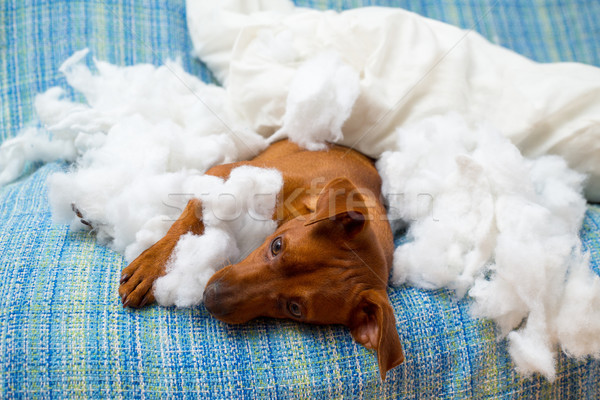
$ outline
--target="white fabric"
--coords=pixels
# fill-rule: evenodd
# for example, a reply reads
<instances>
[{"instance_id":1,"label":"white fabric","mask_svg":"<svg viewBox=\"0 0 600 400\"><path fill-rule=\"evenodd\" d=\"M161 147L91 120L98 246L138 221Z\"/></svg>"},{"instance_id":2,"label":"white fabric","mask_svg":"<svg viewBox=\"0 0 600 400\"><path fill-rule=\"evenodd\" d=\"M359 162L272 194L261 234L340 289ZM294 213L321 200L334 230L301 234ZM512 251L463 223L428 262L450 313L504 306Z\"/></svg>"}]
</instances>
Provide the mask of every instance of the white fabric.
<instances>
[{"instance_id":1,"label":"white fabric","mask_svg":"<svg viewBox=\"0 0 600 400\"><path fill-rule=\"evenodd\" d=\"M600 69L577 63L539 64L508 50L490 43L476 32L467 31L396 8L359 8L340 13L296 8L287 0L253 1L206 1L188 0L188 24L196 52L227 88L233 106L256 131L266 136L282 126L288 89L299 65L322 52L335 51L360 74L360 94L349 119L344 126L342 143L374 157L395 147L394 129L429 116L456 112L465 117L471 127L486 121L511 140L525 156L536 157L545 154L562 155L573 169L590 174L586 192L589 200L600 201Z\"/></svg>"}]
</instances>

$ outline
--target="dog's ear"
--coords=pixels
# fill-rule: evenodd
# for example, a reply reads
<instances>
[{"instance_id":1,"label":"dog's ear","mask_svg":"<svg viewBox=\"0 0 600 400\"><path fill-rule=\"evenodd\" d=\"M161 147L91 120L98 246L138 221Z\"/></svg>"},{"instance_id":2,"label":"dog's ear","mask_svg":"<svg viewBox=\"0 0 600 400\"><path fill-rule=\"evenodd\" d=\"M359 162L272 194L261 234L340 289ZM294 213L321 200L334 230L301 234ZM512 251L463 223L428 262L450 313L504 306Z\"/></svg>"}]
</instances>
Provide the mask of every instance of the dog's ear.
<instances>
[{"instance_id":1,"label":"dog's ear","mask_svg":"<svg viewBox=\"0 0 600 400\"><path fill-rule=\"evenodd\" d=\"M354 340L368 348L376 350L381 378L384 381L389 370L400 364L404 361L404 355L399 336L395 324L395 318L385 290L380 290L370 289L361 294L361 299L353 313L350 329Z\"/></svg>"},{"instance_id":2,"label":"dog's ear","mask_svg":"<svg viewBox=\"0 0 600 400\"><path fill-rule=\"evenodd\" d=\"M349 236L354 236L363 230L368 221L368 210L363 196L354 184L346 178L336 178L328 183L319 194L315 209L309 220L304 224L307 226L325 220L335 221L341 225Z\"/></svg>"}]
</instances>

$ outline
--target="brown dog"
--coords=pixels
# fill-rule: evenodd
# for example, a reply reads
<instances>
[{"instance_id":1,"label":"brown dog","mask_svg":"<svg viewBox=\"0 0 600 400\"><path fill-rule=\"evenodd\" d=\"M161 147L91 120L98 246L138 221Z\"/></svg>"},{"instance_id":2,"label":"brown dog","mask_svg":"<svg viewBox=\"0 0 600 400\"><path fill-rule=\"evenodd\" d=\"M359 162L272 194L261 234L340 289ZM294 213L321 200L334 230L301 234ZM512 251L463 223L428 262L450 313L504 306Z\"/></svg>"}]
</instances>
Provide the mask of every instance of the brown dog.
<instances>
[{"instance_id":1,"label":"brown dog","mask_svg":"<svg viewBox=\"0 0 600 400\"><path fill-rule=\"evenodd\" d=\"M226 179L233 168L243 165L277 169L282 173L284 183L275 212L278 228L264 243L241 262L221 269L209 281L204 292L204 304L212 315L226 323L239 324L260 316L292 319L313 324L342 324L349 327L355 340L365 346L377 351L381 378L385 379L387 371L403 362L404 358L392 308L387 297L387 283L392 263L393 237L385 209L381 202L381 179L372 161L354 150L333 145L324 151L307 151L286 140L275 143L251 161L216 166L206 173ZM143 253L123 270L119 292L124 306L141 307L154 301L152 290L154 281L165 273L165 266L180 236L189 232L203 234L202 207L199 200L191 200L180 217L172 226L165 237Z\"/></svg>"}]
</instances>

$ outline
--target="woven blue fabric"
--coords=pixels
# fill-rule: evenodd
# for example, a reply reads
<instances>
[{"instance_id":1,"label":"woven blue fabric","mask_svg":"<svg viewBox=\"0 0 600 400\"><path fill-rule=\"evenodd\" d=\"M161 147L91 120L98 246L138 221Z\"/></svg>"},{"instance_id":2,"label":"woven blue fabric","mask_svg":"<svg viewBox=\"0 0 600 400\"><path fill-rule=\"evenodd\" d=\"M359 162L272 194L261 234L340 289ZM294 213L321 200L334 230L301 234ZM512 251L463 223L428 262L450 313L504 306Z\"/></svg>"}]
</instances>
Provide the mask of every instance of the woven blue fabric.
<instances>
[{"instance_id":1,"label":"woven blue fabric","mask_svg":"<svg viewBox=\"0 0 600 400\"><path fill-rule=\"evenodd\" d=\"M310 326L285 321L259 320L240 326L228 326L210 317L204 308L181 310L152 307L139 311L123 309L117 294L120 271L125 265L121 256L97 244L94 237L52 223L47 198L46 178L65 164L31 165L27 176L0 191L0 398L449 398L512 398L597 399L600 392L600 360L573 360L559 355L556 381L551 384L537 376L526 379L516 375L504 342L496 340L493 323L470 318L468 300L456 301L449 291L425 291L405 286L389 290L407 360L403 365L391 371L385 384L381 384L374 354L353 342L346 328L334 326ZM32 107L34 95L56 84L68 88L57 67L76 50L86 47L99 59L122 65L146 62L159 65L168 58L180 58L185 69L210 82L210 72L191 56L183 1L151 0L5 0L0 6L0 139L11 137L34 118ZM371 4L401 6L425 15L477 30L491 40L540 61L576 60L600 66L600 3L596 0L488 0L328 1L297 1L298 5L339 9ZM600 274L600 206L590 205L581 234L594 270Z\"/></svg>"}]
</instances>

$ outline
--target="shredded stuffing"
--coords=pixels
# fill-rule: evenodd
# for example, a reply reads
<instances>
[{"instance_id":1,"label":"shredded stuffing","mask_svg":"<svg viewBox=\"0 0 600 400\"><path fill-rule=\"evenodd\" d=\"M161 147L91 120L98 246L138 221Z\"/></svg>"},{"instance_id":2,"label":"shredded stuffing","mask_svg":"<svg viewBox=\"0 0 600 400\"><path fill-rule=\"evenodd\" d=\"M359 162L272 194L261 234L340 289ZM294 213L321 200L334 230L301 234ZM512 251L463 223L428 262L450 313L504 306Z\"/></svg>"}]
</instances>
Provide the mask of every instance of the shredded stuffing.
<instances>
[{"instance_id":1,"label":"shredded stuffing","mask_svg":"<svg viewBox=\"0 0 600 400\"><path fill-rule=\"evenodd\" d=\"M394 254L393 285L407 284L428 289L451 288L460 298L467 293L472 300L472 311L475 316L493 319L497 324L500 336L508 339L510 353L523 375L539 371L551 380L555 377L555 354L557 346L573 356L600 355L600 326L597 322L600 310L600 278L589 269L589 258L582 250L578 234L586 209L586 203L581 194L585 176L568 168L565 161L557 156L546 156L533 160L524 158L512 143L491 128L483 126L471 130L460 116L453 114L425 120L418 124L397 130L398 151L385 152L377 163L383 182L383 191L393 215L411 222L407 243L397 248Z\"/></svg>"},{"instance_id":2,"label":"shredded stuffing","mask_svg":"<svg viewBox=\"0 0 600 400\"><path fill-rule=\"evenodd\" d=\"M343 139L342 126L349 117L360 90L358 73L351 67L343 62L337 53L331 52L319 55L309 60L298 69L290 85L282 127L271 137L271 141L275 141L285 137L309 150L325 150L328 142L335 143Z\"/></svg>"},{"instance_id":3,"label":"shredded stuffing","mask_svg":"<svg viewBox=\"0 0 600 400\"><path fill-rule=\"evenodd\" d=\"M178 241L174 253L167 265L167 274L156 281L154 294L159 304L167 306L190 307L201 303L204 287L214 272L224 266L241 261L269 235L276 230L276 222L272 219L278 195L283 183L280 171L244 166L233 169L227 181L211 176L197 177L186 185L185 190L202 200L203 222L205 226L205 233L201 235L186 234Z\"/></svg>"},{"instance_id":4,"label":"shredded stuffing","mask_svg":"<svg viewBox=\"0 0 600 400\"><path fill-rule=\"evenodd\" d=\"M93 74L83 62L88 50L77 52L60 67L69 83L85 96L87 105L65 99L63 89L53 88L37 97L35 107L41 123L46 125L56 149L48 158L46 149L34 144L48 142L48 133L41 129L32 128L3 147L0 153L11 158L9 166L29 160L43 160L64 159L75 162L67 172L54 174L49 181L49 196L55 223L70 223L74 229L85 228L73 210L73 205L95 229L99 240L120 252L130 261L163 236L193 194L185 188L211 166L250 158L266 148L267 140L247 128L230 108L223 88L207 84L184 72L179 64L171 61L162 67L143 65L120 67L95 60L97 72Z\"/></svg>"}]
</instances>

